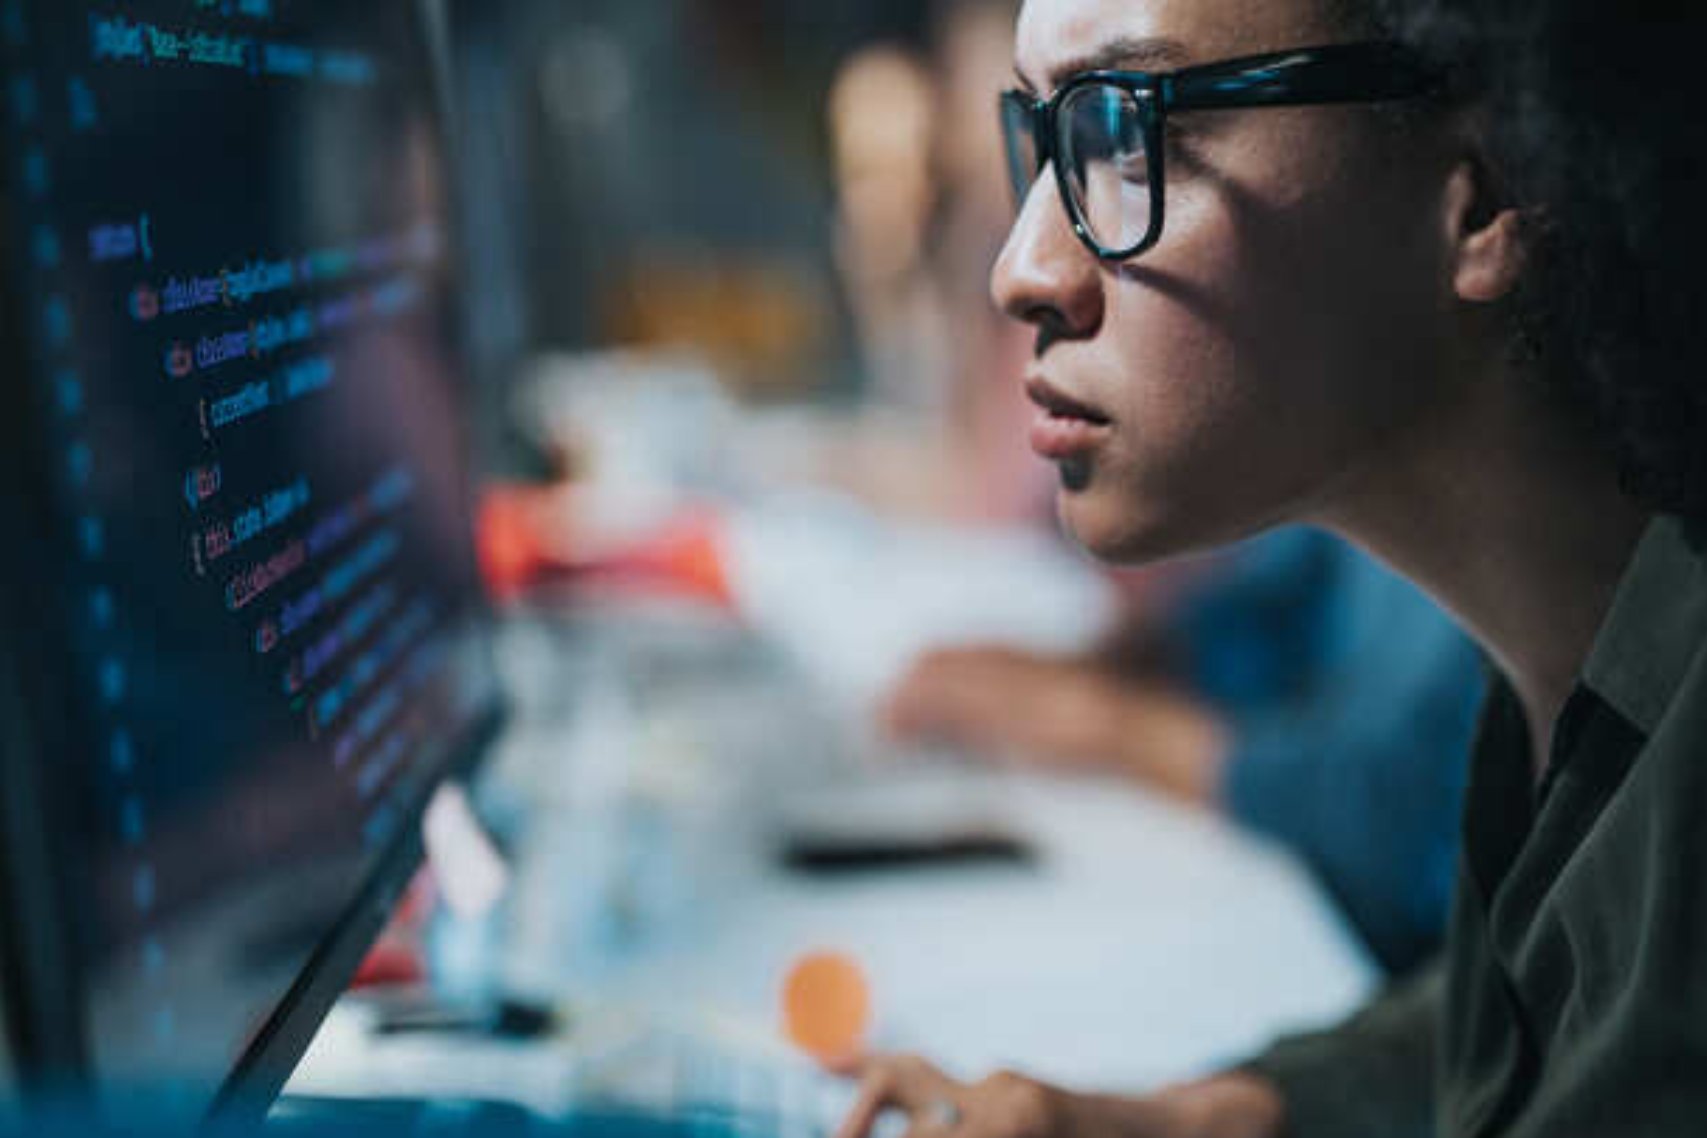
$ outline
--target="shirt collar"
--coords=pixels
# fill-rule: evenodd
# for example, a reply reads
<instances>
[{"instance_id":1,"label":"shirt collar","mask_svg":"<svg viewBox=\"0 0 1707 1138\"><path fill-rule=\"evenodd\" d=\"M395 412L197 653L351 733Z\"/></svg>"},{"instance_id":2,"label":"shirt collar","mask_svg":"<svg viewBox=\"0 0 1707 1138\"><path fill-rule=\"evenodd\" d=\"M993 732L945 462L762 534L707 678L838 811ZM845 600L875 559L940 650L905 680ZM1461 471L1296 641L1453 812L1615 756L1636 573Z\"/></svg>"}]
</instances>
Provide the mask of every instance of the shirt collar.
<instances>
[{"instance_id":1,"label":"shirt collar","mask_svg":"<svg viewBox=\"0 0 1707 1138\"><path fill-rule=\"evenodd\" d=\"M1707 565L1688 543L1679 520L1661 516L1649 524L1624 575L1608 615L1596 639L1583 672L1584 684L1645 734L1652 735L1676 695L1707 634Z\"/></svg>"}]
</instances>

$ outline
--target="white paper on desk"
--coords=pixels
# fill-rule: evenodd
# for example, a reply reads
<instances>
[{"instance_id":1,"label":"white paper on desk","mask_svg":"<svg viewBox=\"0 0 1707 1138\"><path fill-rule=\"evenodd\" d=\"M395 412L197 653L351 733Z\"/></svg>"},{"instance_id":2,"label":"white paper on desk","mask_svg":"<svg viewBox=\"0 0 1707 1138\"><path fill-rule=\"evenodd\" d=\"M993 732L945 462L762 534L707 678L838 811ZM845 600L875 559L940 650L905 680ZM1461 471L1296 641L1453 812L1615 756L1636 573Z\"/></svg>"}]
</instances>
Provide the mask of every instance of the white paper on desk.
<instances>
[{"instance_id":1,"label":"white paper on desk","mask_svg":"<svg viewBox=\"0 0 1707 1138\"><path fill-rule=\"evenodd\" d=\"M969 644L997 644L1046 652L1069 652L1089 647L1114 618L1117 602L1109 582L1093 565L1050 534L1020 529L972 529L887 522L834 495L801 493L734 514L728 538L732 581L741 609L761 632L781 644L828 694L859 709L871 705L925 650Z\"/></svg>"},{"instance_id":2,"label":"white paper on desk","mask_svg":"<svg viewBox=\"0 0 1707 1138\"><path fill-rule=\"evenodd\" d=\"M427 856L435 872L439 890L452 914L470 921L481 919L501 900L508 885L508 868L478 820L461 786L444 785L435 794L423 819L423 838Z\"/></svg>"}]
</instances>

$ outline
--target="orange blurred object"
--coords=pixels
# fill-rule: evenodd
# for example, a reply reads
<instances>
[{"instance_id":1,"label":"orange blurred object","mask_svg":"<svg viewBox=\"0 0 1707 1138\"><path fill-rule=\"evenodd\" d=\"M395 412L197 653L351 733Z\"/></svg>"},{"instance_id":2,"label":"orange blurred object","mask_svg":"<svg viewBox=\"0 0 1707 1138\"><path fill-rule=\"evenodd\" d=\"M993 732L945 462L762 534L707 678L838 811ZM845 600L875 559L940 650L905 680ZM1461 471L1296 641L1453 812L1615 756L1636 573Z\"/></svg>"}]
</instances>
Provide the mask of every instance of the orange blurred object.
<instances>
[{"instance_id":1,"label":"orange blurred object","mask_svg":"<svg viewBox=\"0 0 1707 1138\"><path fill-rule=\"evenodd\" d=\"M383 942L376 945L364 959L349 987L353 990L387 987L420 985L425 982L428 974L426 965L419 950L410 945Z\"/></svg>"},{"instance_id":2,"label":"orange blurred object","mask_svg":"<svg viewBox=\"0 0 1707 1138\"><path fill-rule=\"evenodd\" d=\"M648 577L668 582L681 592L730 608L735 606L735 596L728 577L720 521L712 514L695 512L683 515L644 542L611 559L611 567L624 569L638 577Z\"/></svg>"},{"instance_id":3,"label":"orange blurred object","mask_svg":"<svg viewBox=\"0 0 1707 1138\"><path fill-rule=\"evenodd\" d=\"M637 535L604 540L577 531L571 497L556 488L498 486L488 489L481 502L477 528L477 548L482 571L492 596L501 601L515 600L534 586L555 583L692 597L729 609L735 608L735 596L727 572L723 520L709 508L691 507Z\"/></svg>"},{"instance_id":4,"label":"orange blurred object","mask_svg":"<svg viewBox=\"0 0 1707 1138\"><path fill-rule=\"evenodd\" d=\"M538 492L519 487L495 487L482 496L478 511L476 525L476 549L481 569L492 595L498 600L511 600L522 593L549 559L540 531Z\"/></svg>"},{"instance_id":5,"label":"orange blurred object","mask_svg":"<svg viewBox=\"0 0 1707 1138\"><path fill-rule=\"evenodd\" d=\"M870 997L867 982L856 960L835 952L815 952L799 959L790 970L783 985L784 1031L792 1043L824 1063L847 1061L863 1052L870 1021Z\"/></svg>"}]
</instances>

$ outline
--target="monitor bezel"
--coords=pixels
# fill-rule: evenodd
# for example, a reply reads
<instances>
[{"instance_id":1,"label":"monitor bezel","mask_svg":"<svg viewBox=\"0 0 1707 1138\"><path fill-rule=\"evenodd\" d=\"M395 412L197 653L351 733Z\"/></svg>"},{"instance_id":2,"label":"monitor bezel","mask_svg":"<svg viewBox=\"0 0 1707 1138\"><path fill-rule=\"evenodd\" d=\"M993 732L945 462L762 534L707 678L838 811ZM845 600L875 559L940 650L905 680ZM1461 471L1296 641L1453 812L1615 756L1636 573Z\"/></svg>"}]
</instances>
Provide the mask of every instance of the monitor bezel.
<instances>
[{"instance_id":1,"label":"monitor bezel","mask_svg":"<svg viewBox=\"0 0 1707 1138\"><path fill-rule=\"evenodd\" d=\"M8 916L0 925L0 998L15 1090L32 1095L63 1094L87 1065L80 1025L79 970L60 876L53 871L61 856L49 820L63 816L64 805L52 781L42 779L39 756L53 752L51 721L35 710L56 705L49 667L25 668L19 649L28 642L50 652L53 638L39 635L45 614L40 610L25 617L15 589L22 583L16 559L0 559L0 590L7 598L0 624L0 766L0 912ZM16 520L13 509L0 510L0 526ZM0 416L11 416L10 401L0 397Z\"/></svg>"},{"instance_id":2,"label":"monitor bezel","mask_svg":"<svg viewBox=\"0 0 1707 1138\"><path fill-rule=\"evenodd\" d=\"M425 858L420 823L436 789L468 776L490 748L506 720L501 703L476 722L471 735L451 753L445 768L407 813L408 820L345 915L332 928L214 1097L209 1113L226 1121L260 1121L282 1090L334 1004L346 991L371 946L381 933Z\"/></svg>"},{"instance_id":3,"label":"monitor bezel","mask_svg":"<svg viewBox=\"0 0 1707 1138\"><path fill-rule=\"evenodd\" d=\"M88 1092L100 1084L89 1051L67 898L56 873L52 819L67 817L54 780L41 778L41 755L54 753L54 719L45 709L64 707L75 694L52 680L72 674L70 656L50 633L70 626L71 613L38 601L52 594L44 570L25 557L0 559L0 741L0 911L20 919L0 921L0 1029L8 1034L15 1084L25 1096L59 1099ZM491 598L477 587L461 615L483 628L491 702L451 747L404 815L396 836L229 1072L207 1108L210 1118L259 1121L282 1089L332 1006L345 991L423 861L422 819L437 788L472 777L508 718L496 665ZM407 0L411 41L403 49L424 68L425 115L439 149L444 174L451 305L446 336L459 406L457 463L469 527L467 551L471 580L480 581L475 545L475 478L472 379L462 287L467 277L452 145L444 98L448 82L428 34L427 0ZM21 493L0 498L0 530L47 542L58 536L48 505L57 495L43 438L25 427L51 413L36 384L17 378L0 386L0 471ZM20 250L5 248L15 206L12 167L0 161L0 370L14 377L27 376L38 366L34 330L21 318ZM37 649L35 667L27 666L19 650L26 641ZM40 652L53 652L59 659L42 667Z\"/></svg>"},{"instance_id":4,"label":"monitor bezel","mask_svg":"<svg viewBox=\"0 0 1707 1138\"><path fill-rule=\"evenodd\" d=\"M65 806L54 780L42 778L40 756L57 753L72 744L66 723L41 709L64 707L71 694L53 681L70 674L73 664L64 634L70 616L59 608L46 561L16 555L0 558L0 911L14 918L0 922L0 986L6 987L5 1020L16 1087L24 1095L62 1094L88 1065L82 1037L75 945L57 866L64 863L48 819L63 817ZM14 535L13 549L19 552L59 540L59 496L45 434L29 427L49 420L52 404L28 377L39 362L33 328L24 316L23 251L8 244L16 202L13 167L0 161L0 370L11 382L0 381L0 476L15 494L0 493L0 531ZM10 71L0 60L0 76Z\"/></svg>"}]
</instances>

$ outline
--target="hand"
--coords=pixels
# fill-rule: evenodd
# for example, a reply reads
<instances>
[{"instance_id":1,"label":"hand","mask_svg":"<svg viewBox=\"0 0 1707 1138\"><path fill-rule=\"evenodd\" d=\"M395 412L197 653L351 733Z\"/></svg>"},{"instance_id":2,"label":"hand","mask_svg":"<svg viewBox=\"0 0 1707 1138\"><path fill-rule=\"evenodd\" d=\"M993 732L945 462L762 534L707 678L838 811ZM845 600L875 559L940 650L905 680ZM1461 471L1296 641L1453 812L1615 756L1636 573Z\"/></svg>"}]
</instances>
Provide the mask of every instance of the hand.
<instances>
[{"instance_id":1,"label":"hand","mask_svg":"<svg viewBox=\"0 0 1707 1138\"><path fill-rule=\"evenodd\" d=\"M1054 761L1096 766L1109 764L1115 752L1121 694L1110 679L1092 665L1069 658L1051 658L1002 647L943 649L923 656L887 699L884 715L888 727L900 737L937 739L991 752L1023 752Z\"/></svg>"},{"instance_id":2,"label":"hand","mask_svg":"<svg viewBox=\"0 0 1707 1138\"><path fill-rule=\"evenodd\" d=\"M1228 1075L1178 1087L1144 1099L1076 1094L1012 1073L999 1073L974 1084L959 1083L918 1057L894 1056L861 1060L840 1070L861 1080L860 1096L837 1133L837 1138L868 1138L880 1115L892 1109L907 1116L907 1138L1165 1138L1277 1138L1283 1125L1284 1107L1276 1089L1249 1075Z\"/></svg>"},{"instance_id":3,"label":"hand","mask_svg":"<svg viewBox=\"0 0 1707 1138\"><path fill-rule=\"evenodd\" d=\"M888 728L900 738L944 741L978 752L1001 755L1016 754L1032 761L1122 772L1187 800L1205 804L1214 800L1220 780L1220 766L1228 746L1225 727L1211 711L1179 692L1114 674L1094 662L1066 657L1049 657L1003 648L962 648L931 653L919 661L889 697L883 714Z\"/></svg>"},{"instance_id":4,"label":"hand","mask_svg":"<svg viewBox=\"0 0 1707 1138\"><path fill-rule=\"evenodd\" d=\"M960 1084L923 1060L909 1055L863 1060L845 1072L861 1079L859 1098L837 1133L837 1138L867 1138L881 1114L892 1109L906 1114L908 1122L908 1138L1053 1138L1058 1135L1092 1133L1080 1127L1068 1127L1075 1115L1070 1094L1015 1074L1001 1072L975 1084Z\"/></svg>"}]
</instances>

